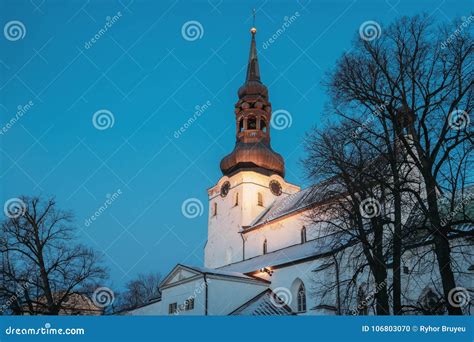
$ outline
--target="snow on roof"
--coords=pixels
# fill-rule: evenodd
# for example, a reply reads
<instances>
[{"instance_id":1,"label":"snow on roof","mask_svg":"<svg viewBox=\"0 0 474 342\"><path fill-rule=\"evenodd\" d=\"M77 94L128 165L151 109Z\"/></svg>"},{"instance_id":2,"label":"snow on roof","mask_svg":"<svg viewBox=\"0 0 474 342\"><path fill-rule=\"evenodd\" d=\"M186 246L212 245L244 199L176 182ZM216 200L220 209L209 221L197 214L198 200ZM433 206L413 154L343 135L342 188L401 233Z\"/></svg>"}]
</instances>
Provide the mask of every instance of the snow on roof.
<instances>
[{"instance_id":1,"label":"snow on roof","mask_svg":"<svg viewBox=\"0 0 474 342\"><path fill-rule=\"evenodd\" d=\"M254 316L261 315L265 316L272 315L293 315L292 310L277 297L276 294L269 289L268 289L256 296L231 313L230 315L237 315Z\"/></svg>"},{"instance_id":2,"label":"snow on roof","mask_svg":"<svg viewBox=\"0 0 474 342\"><path fill-rule=\"evenodd\" d=\"M282 198L275 200L266 211L265 211L249 226L244 229L244 230L252 228L272 221L287 215L310 207L328 198L332 194L340 193L340 186L334 182L326 181Z\"/></svg>"},{"instance_id":3,"label":"snow on roof","mask_svg":"<svg viewBox=\"0 0 474 342\"><path fill-rule=\"evenodd\" d=\"M234 271L231 271L216 269L207 268L203 267L195 266L181 265L183 266L194 270L201 273L212 275L224 276L229 277L234 277L260 281L267 283L269 282L265 280L249 276L248 276L242 273Z\"/></svg>"},{"instance_id":4,"label":"snow on roof","mask_svg":"<svg viewBox=\"0 0 474 342\"><path fill-rule=\"evenodd\" d=\"M220 271L233 271L245 273L251 273L266 267L277 266L312 257L316 258L337 249L350 243L349 238L345 237L340 234L332 234L312 240L302 244L295 245L262 255L258 256L242 261L224 266L217 269Z\"/></svg>"}]
</instances>

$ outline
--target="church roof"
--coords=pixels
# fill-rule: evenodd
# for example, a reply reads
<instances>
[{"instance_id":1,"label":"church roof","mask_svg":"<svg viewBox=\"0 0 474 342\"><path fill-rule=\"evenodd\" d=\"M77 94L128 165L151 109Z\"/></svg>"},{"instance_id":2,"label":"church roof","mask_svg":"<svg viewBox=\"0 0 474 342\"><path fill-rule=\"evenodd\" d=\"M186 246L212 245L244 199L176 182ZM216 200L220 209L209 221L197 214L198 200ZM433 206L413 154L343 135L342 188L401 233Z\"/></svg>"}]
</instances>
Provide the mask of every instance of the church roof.
<instances>
[{"instance_id":1,"label":"church roof","mask_svg":"<svg viewBox=\"0 0 474 342\"><path fill-rule=\"evenodd\" d=\"M223 277L227 278L230 280L238 280L238 279L255 282L261 282L267 284L271 283L269 281L256 277L249 276L239 272L231 270L221 270L202 267L196 266L192 266L177 264L169 274L164 278L159 287L162 289L169 287L172 287L179 284L183 281L193 279L197 276L208 275L208 276ZM178 276L182 270L189 272L183 276Z\"/></svg>"},{"instance_id":2,"label":"church roof","mask_svg":"<svg viewBox=\"0 0 474 342\"><path fill-rule=\"evenodd\" d=\"M267 289L238 308L229 314L232 315L260 316L279 315L292 315L294 314L288 305L282 303L281 299L271 290Z\"/></svg>"},{"instance_id":3,"label":"church roof","mask_svg":"<svg viewBox=\"0 0 474 342\"><path fill-rule=\"evenodd\" d=\"M306 260L322 257L338 250L338 249L348 245L352 242L348 236L343 236L339 233L337 234L332 234L309 241L303 244L299 244L288 247L262 255L251 258L235 263L230 264L219 268L218 271L236 271L244 273L251 273L266 267L282 267Z\"/></svg>"},{"instance_id":4,"label":"church roof","mask_svg":"<svg viewBox=\"0 0 474 342\"><path fill-rule=\"evenodd\" d=\"M317 204L330 198L330 193L340 194L340 186L334 182L326 181L282 198L277 199L249 226L244 228L244 232L286 216L301 211L308 209Z\"/></svg>"},{"instance_id":5,"label":"church roof","mask_svg":"<svg viewBox=\"0 0 474 342\"><path fill-rule=\"evenodd\" d=\"M252 277L239 272L234 271L230 271L215 269L208 268L195 266L187 266L187 267L204 274L216 275L218 276L231 277L242 278L252 280L256 280L264 282L269 283L269 282L263 279Z\"/></svg>"}]
</instances>

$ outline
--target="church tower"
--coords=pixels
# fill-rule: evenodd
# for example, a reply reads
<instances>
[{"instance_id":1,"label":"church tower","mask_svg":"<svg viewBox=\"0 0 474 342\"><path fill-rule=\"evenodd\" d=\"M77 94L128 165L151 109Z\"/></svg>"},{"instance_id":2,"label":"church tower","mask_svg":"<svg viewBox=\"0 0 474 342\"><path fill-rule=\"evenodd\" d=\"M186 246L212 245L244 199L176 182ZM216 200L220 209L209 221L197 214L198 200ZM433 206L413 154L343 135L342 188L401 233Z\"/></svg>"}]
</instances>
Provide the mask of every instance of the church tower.
<instances>
[{"instance_id":1,"label":"church tower","mask_svg":"<svg viewBox=\"0 0 474 342\"><path fill-rule=\"evenodd\" d=\"M233 151L222 159L220 166L223 175L216 185L208 190L209 202L208 239L205 249L205 267L214 268L241 261L245 259L245 237L241 232L248 227L281 196L287 196L300 190L300 188L285 181L285 166L283 158L271 148L270 142L271 130L270 124L272 111L267 88L261 81L256 44L256 28L252 28L250 51L245 82L238 90L238 100L235 106L236 132L236 143Z\"/></svg>"}]
</instances>

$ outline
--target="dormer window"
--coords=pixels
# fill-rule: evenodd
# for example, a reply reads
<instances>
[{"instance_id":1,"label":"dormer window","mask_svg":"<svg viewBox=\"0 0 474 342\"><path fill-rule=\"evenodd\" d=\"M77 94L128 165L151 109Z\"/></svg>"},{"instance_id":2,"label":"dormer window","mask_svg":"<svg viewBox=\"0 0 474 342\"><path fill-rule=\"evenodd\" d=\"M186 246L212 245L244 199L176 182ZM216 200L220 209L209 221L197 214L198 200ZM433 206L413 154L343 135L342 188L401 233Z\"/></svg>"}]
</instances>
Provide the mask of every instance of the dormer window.
<instances>
[{"instance_id":1,"label":"dormer window","mask_svg":"<svg viewBox=\"0 0 474 342\"><path fill-rule=\"evenodd\" d=\"M238 125L239 129L239 132L243 132L244 130L244 120L241 118L239 121L239 127Z\"/></svg>"},{"instance_id":2,"label":"dormer window","mask_svg":"<svg viewBox=\"0 0 474 342\"><path fill-rule=\"evenodd\" d=\"M267 128L265 120L261 119L260 122L260 130L264 132L267 132Z\"/></svg>"}]
</instances>

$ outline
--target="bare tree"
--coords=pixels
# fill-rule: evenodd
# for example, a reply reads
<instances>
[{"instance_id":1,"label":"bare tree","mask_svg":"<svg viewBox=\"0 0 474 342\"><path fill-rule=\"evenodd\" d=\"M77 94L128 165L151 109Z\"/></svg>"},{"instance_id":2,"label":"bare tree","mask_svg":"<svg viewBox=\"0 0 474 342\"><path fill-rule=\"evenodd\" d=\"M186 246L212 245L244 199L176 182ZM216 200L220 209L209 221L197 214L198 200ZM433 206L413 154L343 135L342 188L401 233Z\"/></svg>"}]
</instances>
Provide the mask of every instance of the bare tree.
<instances>
[{"instance_id":1,"label":"bare tree","mask_svg":"<svg viewBox=\"0 0 474 342\"><path fill-rule=\"evenodd\" d=\"M310 214L311 221L316 224L326 228L329 234L334 234L336 244L340 243L341 239L352 241L346 245L354 249L351 262L360 261L356 264L350 265L352 269L353 279L349 280L349 284L357 285L357 277L367 266L378 289L374 295L377 315L386 315L390 313L389 300L387 289L387 247L391 243L387 240L385 226L391 222L391 207L385 205L391 201L386 198L389 192L384 183L375 180L388 178L388 172L379 150L362 140L352 140L350 126L343 123L337 125L309 134L306 141L306 148L308 155L305 164L309 177L316 181L327 180L323 182L319 191L324 194L321 202L326 204L317 206Z\"/></svg>"},{"instance_id":2,"label":"bare tree","mask_svg":"<svg viewBox=\"0 0 474 342\"><path fill-rule=\"evenodd\" d=\"M472 148L473 132L469 125L469 115L473 107L473 44L470 30L459 30L459 23L436 28L428 16L417 16L412 18L402 18L383 30L380 39L369 41L357 39L350 53L345 54L339 61L327 84L334 106L346 118L360 118L359 113L373 112L383 104L386 110L376 118L382 124L388 122L405 148L406 153L421 175L422 191L409 186L399 187L400 191L408 193L417 200L417 204L428 219L427 227L432 235L435 253L443 287L443 295L449 314L462 314L461 309L450 304L448 294L457 285L454 278L449 235L461 223L472 222L472 218L464 217L442 224L443 214L439 204L441 199L448 196L454 208L459 194L464 192L464 184L468 175L464 170L472 169ZM400 110L404 115L403 124L398 124ZM400 250L397 246L395 259L399 260ZM356 125L361 125L361 121L352 119ZM454 38L447 38L454 32ZM400 302L395 305L400 308ZM392 156L398 155L393 151Z\"/></svg>"},{"instance_id":3,"label":"bare tree","mask_svg":"<svg viewBox=\"0 0 474 342\"><path fill-rule=\"evenodd\" d=\"M161 275L158 273L150 273L148 274L139 274L136 278L129 281L126 285L126 289L120 296L120 302L118 306L118 310L124 310L137 307L148 303L150 300L158 298L161 294L159 289L159 285L161 281Z\"/></svg>"},{"instance_id":4,"label":"bare tree","mask_svg":"<svg viewBox=\"0 0 474 342\"><path fill-rule=\"evenodd\" d=\"M4 221L1 228L2 242L0 249L1 255L1 275L0 294L4 301L10 304L8 308L14 314L42 314L57 315L63 310L70 310L68 300L75 293L81 292L93 287L97 282L106 278L106 270L99 265L99 257L94 251L76 242L76 237L72 214L58 209L54 199L43 200L37 197L20 197L19 211L11 213Z\"/></svg>"}]
</instances>

